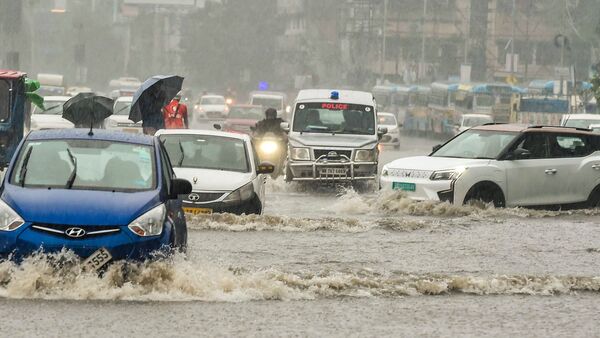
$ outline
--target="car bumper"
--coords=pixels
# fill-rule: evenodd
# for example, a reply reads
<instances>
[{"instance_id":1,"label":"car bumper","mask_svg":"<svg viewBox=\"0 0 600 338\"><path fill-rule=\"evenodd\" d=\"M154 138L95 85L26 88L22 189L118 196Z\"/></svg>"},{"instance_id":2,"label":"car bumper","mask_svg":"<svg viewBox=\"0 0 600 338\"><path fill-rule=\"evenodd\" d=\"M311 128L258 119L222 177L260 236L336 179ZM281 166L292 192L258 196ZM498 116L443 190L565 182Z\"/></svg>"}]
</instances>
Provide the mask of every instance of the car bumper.
<instances>
[{"instance_id":1,"label":"car bumper","mask_svg":"<svg viewBox=\"0 0 600 338\"><path fill-rule=\"evenodd\" d=\"M87 236L80 238L71 238L63 234L40 229L41 225L27 223L17 230L10 232L0 232L0 257L6 258L10 256L18 260L37 252L52 253L67 249L72 251L77 255L83 258L87 258L97 250L101 248L107 249L115 260L144 260L150 258L150 254L168 248L170 242L171 226L165 226L161 235L149 237L140 237L134 234L126 226L112 227L119 230L113 232L99 235ZM51 226L55 231L58 227ZM45 224L44 228L51 228ZM80 227L86 229L84 225Z\"/></svg>"},{"instance_id":2,"label":"car bumper","mask_svg":"<svg viewBox=\"0 0 600 338\"><path fill-rule=\"evenodd\" d=\"M400 190L409 198L416 200L420 200L443 201L453 203L455 194L454 187L454 181L447 180L441 181L433 181L427 178L419 179L415 179L403 177L383 176L380 179L380 186L382 190L394 190L394 183L403 183L414 184L415 188L415 191Z\"/></svg>"},{"instance_id":3,"label":"car bumper","mask_svg":"<svg viewBox=\"0 0 600 338\"><path fill-rule=\"evenodd\" d=\"M292 181L318 181L322 182L335 181L348 181L371 180L376 180L378 163L376 162L360 162L348 161L344 162L336 161L319 161L315 162L307 161L289 161L288 164L293 176Z\"/></svg>"},{"instance_id":4,"label":"car bumper","mask_svg":"<svg viewBox=\"0 0 600 338\"><path fill-rule=\"evenodd\" d=\"M224 213L230 213L240 215L248 212L248 210L252 209L254 201L253 198L247 200L241 201L225 202L221 201L217 201L198 203L191 202L182 198L182 205L187 214L201 214Z\"/></svg>"}]
</instances>

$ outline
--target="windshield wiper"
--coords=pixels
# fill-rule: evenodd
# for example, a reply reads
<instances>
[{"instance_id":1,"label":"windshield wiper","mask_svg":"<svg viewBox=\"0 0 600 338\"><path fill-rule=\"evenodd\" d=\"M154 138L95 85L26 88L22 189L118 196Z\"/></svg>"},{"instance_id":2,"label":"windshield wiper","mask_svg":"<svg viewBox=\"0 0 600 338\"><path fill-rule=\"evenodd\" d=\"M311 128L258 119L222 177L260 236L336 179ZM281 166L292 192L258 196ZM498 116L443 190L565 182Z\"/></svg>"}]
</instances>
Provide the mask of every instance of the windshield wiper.
<instances>
[{"instance_id":1,"label":"windshield wiper","mask_svg":"<svg viewBox=\"0 0 600 338\"><path fill-rule=\"evenodd\" d=\"M28 168L27 167L33 148L31 145L27 151L23 160L23 164L22 164L20 173L19 178L21 184L21 188L25 186L25 180L27 173Z\"/></svg>"},{"instance_id":2,"label":"windshield wiper","mask_svg":"<svg viewBox=\"0 0 600 338\"><path fill-rule=\"evenodd\" d=\"M178 141L180 152L181 150L181 157L179 161L178 162L178 167L181 167L185 156L184 154L184 150L181 142L180 140Z\"/></svg>"},{"instance_id":3,"label":"windshield wiper","mask_svg":"<svg viewBox=\"0 0 600 338\"><path fill-rule=\"evenodd\" d=\"M65 188L67 189L71 189L73 185L77 175L77 160L69 148L67 148L67 152L70 160L73 166L73 169L66 184Z\"/></svg>"},{"instance_id":4,"label":"windshield wiper","mask_svg":"<svg viewBox=\"0 0 600 338\"><path fill-rule=\"evenodd\" d=\"M42 111L46 112L52 110L61 106L63 106L63 104L58 104L60 105L56 105L51 107L44 110Z\"/></svg>"}]
</instances>

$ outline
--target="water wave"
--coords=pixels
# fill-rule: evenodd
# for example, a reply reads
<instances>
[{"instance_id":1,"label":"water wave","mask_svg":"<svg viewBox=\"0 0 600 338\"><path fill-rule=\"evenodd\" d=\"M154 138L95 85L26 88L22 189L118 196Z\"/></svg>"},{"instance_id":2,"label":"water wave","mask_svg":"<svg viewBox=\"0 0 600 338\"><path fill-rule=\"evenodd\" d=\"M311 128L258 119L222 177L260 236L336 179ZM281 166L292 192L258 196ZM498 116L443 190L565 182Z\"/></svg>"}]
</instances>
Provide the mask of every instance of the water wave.
<instances>
[{"instance_id":1,"label":"water wave","mask_svg":"<svg viewBox=\"0 0 600 338\"><path fill-rule=\"evenodd\" d=\"M546 295L569 294L579 292L600 292L600 276L551 276L501 275L488 276L432 274L380 273L366 269L355 271L290 272L273 269L253 271L237 268L225 268L192 262L180 257L143 263L113 263L103 275L84 272L77 258L68 252L51 255L38 254L27 259L19 265L8 261L0 262L0 297L14 299L120 300L141 301L192 301L241 302L255 300L307 300L340 297L378 297L470 294L475 295Z\"/></svg>"}]
</instances>

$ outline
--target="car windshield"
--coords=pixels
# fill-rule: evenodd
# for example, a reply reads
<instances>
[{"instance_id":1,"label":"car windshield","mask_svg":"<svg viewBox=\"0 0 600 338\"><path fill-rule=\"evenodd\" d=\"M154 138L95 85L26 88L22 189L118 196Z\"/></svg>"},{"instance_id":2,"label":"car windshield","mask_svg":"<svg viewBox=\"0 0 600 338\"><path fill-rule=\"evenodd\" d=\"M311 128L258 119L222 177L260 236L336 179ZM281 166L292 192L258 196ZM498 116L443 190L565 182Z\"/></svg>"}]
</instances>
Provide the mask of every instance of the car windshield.
<instances>
[{"instance_id":1,"label":"car windshield","mask_svg":"<svg viewBox=\"0 0 600 338\"><path fill-rule=\"evenodd\" d=\"M600 119L568 119L564 125L568 127L583 128L589 129L591 125L600 123Z\"/></svg>"},{"instance_id":2,"label":"car windshield","mask_svg":"<svg viewBox=\"0 0 600 338\"><path fill-rule=\"evenodd\" d=\"M264 118L264 114L261 108L255 107L232 107L227 118L256 120L260 120Z\"/></svg>"},{"instance_id":3,"label":"car windshield","mask_svg":"<svg viewBox=\"0 0 600 338\"><path fill-rule=\"evenodd\" d=\"M396 125L397 123L395 117L391 115L385 115L379 114L378 116L378 120L380 125Z\"/></svg>"},{"instance_id":4,"label":"car windshield","mask_svg":"<svg viewBox=\"0 0 600 338\"><path fill-rule=\"evenodd\" d=\"M51 100L48 99L44 100L44 107L45 109L43 110L36 106L34 110L33 109L33 114L40 115L61 115L63 112L63 106L66 101L67 100Z\"/></svg>"},{"instance_id":5,"label":"car windshield","mask_svg":"<svg viewBox=\"0 0 600 338\"><path fill-rule=\"evenodd\" d=\"M371 106L353 104L337 103L299 103L296 108L294 116L293 127L293 131L298 132L324 133L345 134L375 135L375 114Z\"/></svg>"},{"instance_id":6,"label":"car windshield","mask_svg":"<svg viewBox=\"0 0 600 338\"><path fill-rule=\"evenodd\" d=\"M201 98L200 104L205 105L224 105L225 103L225 99L221 97L205 97Z\"/></svg>"},{"instance_id":7,"label":"car windshield","mask_svg":"<svg viewBox=\"0 0 600 338\"><path fill-rule=\"evenodd\" d=\"M166 149L172 164L175 167L187 168L208 169L239 172L250 172L250 167L245 142L240 139L220 136L202 135L163 135L159 136Z\"/></svg>"},{"instance_id":8,"label":"car windshield","mask_svg":"<svg viewBox=\"0 0 600 338\"><path fill-rule=\"evenodd\" d=\"M113 115L129 115L132 102L130 101L117 101L114 106L114 111Z\"/></svg>"},{"instance_id":9,"label":"car windshield","mask_svg":"<svg viewBox=\"0 0 600 338\"><path fill-rule=\"evenodd\" d=\"M277 110L282 110L283 108L283 99L279 98L272 98L266 97L254 96L251 101L251 104L261 106L267 108L273 108Z\"/></svg>"},{"instance_id":10,"label":"car windshield","mask_svg":"<svg viewBox=\"0 0 600 338\"><path fill-rule=\"evenodd\" d=\"M506 132L482 130L469 130L457 136L431 155L433 157L445 157L475 159L496 159L501 153L519 134L515 132Z\"/></svg>"},{"instance_id":11,"label":"car windshield","mask_svg":"<svg viewBox=\"0 0 600 338\"><path fill-rule=\"evenodd\" d=\"M33 140L25 143L21 150L11 177L11 184L27 187L50 188L68 188L84 190L121 191L128 192L143 191L156 188L156 177L153 148L150 146L109 141L89 140Z\"/></svg>"},{"instance_id":12,"label":"car windshield","mask_svg":"<svg viewBox=\"0 0 600 338\"><path fill-rule=\"evenodd\" d=\"M463 126L466 127L472 127L479 126L484 124L493 122L492 118L487 116L465 116L463 122Z\"/></svg>"}]
</instances>

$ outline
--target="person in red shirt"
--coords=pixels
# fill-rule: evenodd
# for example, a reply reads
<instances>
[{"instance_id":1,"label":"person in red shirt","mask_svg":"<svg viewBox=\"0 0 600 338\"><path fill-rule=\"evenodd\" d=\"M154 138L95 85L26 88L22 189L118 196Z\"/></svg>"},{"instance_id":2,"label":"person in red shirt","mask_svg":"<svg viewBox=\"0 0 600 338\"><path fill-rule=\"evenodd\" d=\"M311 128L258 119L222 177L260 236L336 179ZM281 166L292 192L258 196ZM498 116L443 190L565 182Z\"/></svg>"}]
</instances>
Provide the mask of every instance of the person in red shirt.
<instances>
[{"instance_id":1,"label":"person in red shirt","mask_svg":"<svg viewBox=\"0 0 600 338\"><path fill-rule=\"evenodd\" d=\"M184 103L180 103L181 95L178 93L172 101L167 105L163 109L163 116L165 124L165 129L188 129L189 127L187 107Z\"/></svg>"}]
</instances>

